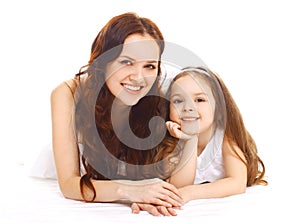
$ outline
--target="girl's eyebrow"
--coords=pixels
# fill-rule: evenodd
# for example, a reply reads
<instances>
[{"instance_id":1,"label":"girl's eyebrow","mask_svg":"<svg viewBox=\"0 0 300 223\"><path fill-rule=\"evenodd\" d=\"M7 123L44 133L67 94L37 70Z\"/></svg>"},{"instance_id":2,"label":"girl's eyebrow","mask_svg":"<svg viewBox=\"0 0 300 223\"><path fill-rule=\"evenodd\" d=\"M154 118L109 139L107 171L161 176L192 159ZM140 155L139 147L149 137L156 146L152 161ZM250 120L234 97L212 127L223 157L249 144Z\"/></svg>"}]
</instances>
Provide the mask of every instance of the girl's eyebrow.
<instances>
[{"instance_id":1,"label":"girl's eyebrow","mask_svg":"<svg viewBox=\"0 0 300 223\"><path fill-rule=\"evenodd\" d=\"M193 95L198 96L203 95L207 96L208 95L204 92L199 92L201 93L196 93Z\"/></svg>"},{"instance_id":2,"label":"girl's eyebrow","mask_svg":"<svg viewBox=\"0 0 300 223\"><path fill-rule=\"evenodd\" d=\"M123 57L133 61L135 61L137 60L129 56L125 55L121 55L118 57ZM146 63L158 63L158 61L156 60L145 60Z\"/></svg>"},{"instance_id":3,"label":"girl's eyebrow","mask_svg":"<svg viewBox=\"0 0 300 223\"><path fill-rule=\"evenodd\" d=\"M171 97L179 96L183 96L182 95L181 93L174 93L176 94L171 94Z\"/></svg>"},{"instance_id":4,"label":"girl's eyebrow","mask_svg":"<svg viewBox=\"0 0 300 223\"><path fill-rule=\"evenodd\" d=\"M207 96L208 95L204 92L201 92L193 94L194 96L198 96L203 95ZM184 95L181 93L174 93L176 94L171 94L171 97L180 96Z\"/></svg>"}]
</instances>

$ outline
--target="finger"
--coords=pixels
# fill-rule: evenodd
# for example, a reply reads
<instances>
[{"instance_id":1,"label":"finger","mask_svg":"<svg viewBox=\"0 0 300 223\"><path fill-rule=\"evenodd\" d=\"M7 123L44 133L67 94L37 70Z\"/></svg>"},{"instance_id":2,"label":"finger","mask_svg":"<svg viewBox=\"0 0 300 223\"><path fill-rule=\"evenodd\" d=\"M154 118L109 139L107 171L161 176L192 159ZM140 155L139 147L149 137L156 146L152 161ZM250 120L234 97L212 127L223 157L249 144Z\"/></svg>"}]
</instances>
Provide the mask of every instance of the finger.
<instances>
[{"instance_id":1,"label":"finger","mask_svg":"<svg viewBox=\"0 0 300 223\"><path fill-rule=\"evenodd\" d=\"M187 140L192 138L192 136L187 134L182 131L181 126L177 123L171 121L167 121L166 124L168 130L172 136L180 139Z\"/></svg>"},{"instance_id":2,"label":"finger","mask_svg":"<svg viewBox=\"0 0 300 223\"><path fill-rule=\"evenodd\" d=\"M171 196L171 197L179 202L183 202L183 200L179 191L173 184L169 183L163 181L162 184L163 187L168 190L168 192L167 190L169 196Z\"/></svg>"},{"instance_id":3,"label":"finger","mask_svg":"<svg viewBox=\"0 0 300 223\"><path fill-rule=\"evenodd\" d=\"M176 210L183 210L183 209L182 205L181 207L176 206L178 207L173 207L171 208L175 211Z\"/></svg>"},{"instance_id":4,"label":"finger","mask_svg":"<svg viewBox=\"0 0 300 223\"><path fill-rule=\"evenodd\" d=\"M176 123L171 121L167 121L166 124L168 130L173 137L179 138L178 136L178 132L180 128L180 127L181 126Z\"/></svg>"},{"instance_id":5,"label":"finger","mask_svg":"<svg viewBox=\"0 0 300 223\"><path fill-rule=\"evenodd\" d=\"M164 200L167 200L167 195L160 194L158 198L155 198L150 201L150 203L158 206L171 207L175 204L173 204ZM173 203L175 203L174 201Z\"/></svg>"},{"instance_id":6,"label":"finger","mask_svg":"<svg viewBox=\"0 0 300 223\"><path fill-rule=\"evenodd\" d=\"M177 216L177 215L176 211L172 208L167 208L168 211L171 216Z\"/></svg>"},{"instance_id":7,"label":"finger","mask_svg":"<svg viewBox=\"0 0 300 223\"><path fill-rule=\"evenodd\" d=\"M163 206L168 207L180 207L184 204L183 203L182 199L181 199L172 193L168 192L168 194L161 194L159 198L162 202L161 202ZM171 196L176 196L176 198L174 198Z\"/></svg>"},{"instance_id":8,"label":"finger","mask_svg":"<svg viewBox=\"0 0 300 223\"><path fill-rule=\"evenodd\" d=\"M151 205L153 204L138 203L139 208L142 210L146 211L152 215L155 216L160 216L160 213L156 207L157 206Z\"/></svg>"},{"instance_id":9,"label":"finger","mask_svg":"<svg viewBox=\"0 0 300 223\"><path fill-rule=\"evenodd\" d=\"M166 191L161 193L157 195L157 197L152 200L151 203L154 204L161 206L170 207L181 207L183 204L183 200L179 197L173 193L167 190ZM175 196L175 198L171 197L174 196Z\"/></svg>"},{"instance_id":10,"label":"finger","mask_svg":"<svg viewBox=\"0 0 300 223\"><path fill-rule=\"evenodd\" d=\"M131 204L132 213L135 214L139 214L140 210L140 208L137 203L135 203L135 202Z\"/></svg>"},{"instance_id":11,"label":"finger","mask_svg":"<svg viewBox=\"0 0 300 223\"><path fill-rule=\"evenodd\" d=\"M170 216L171 215L168 210L169 209L163 206L158 206L157 208L160 214L164 215L165 216Z\"/></svg>"}]
</instances>

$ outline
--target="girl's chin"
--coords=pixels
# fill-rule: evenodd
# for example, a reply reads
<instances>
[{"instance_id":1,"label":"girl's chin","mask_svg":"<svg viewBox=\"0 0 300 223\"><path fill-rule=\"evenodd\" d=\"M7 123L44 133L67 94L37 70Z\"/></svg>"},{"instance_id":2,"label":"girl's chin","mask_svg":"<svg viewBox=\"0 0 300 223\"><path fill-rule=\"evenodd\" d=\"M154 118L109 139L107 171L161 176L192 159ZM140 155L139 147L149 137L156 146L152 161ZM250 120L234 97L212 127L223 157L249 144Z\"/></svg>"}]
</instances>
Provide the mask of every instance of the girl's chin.
<instances>
[{"instance_id":1,"label":"girl's chin","mask_svg":"<svg viewBox=\"0 0 300 223\"><path fill-rule=\"evenodd\" d=\"M186 123L182 123L181 128L182 131L187 134L192 135L199 134L200 130L199 123L197 122L184 122Z\"/></svg>"}]
</instances>

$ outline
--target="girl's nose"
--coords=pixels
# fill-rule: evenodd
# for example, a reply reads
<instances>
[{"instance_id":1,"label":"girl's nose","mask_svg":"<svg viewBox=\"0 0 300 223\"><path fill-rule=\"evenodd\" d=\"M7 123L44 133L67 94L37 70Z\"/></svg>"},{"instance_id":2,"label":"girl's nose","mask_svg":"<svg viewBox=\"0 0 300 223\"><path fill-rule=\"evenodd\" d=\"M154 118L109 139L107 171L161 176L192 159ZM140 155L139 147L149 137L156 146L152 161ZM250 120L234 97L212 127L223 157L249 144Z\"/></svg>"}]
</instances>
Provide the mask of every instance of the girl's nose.
<instances>
[{"instance_id":1,"label":"girl's nose","mask_svg":"<svg viewBox=\"0 0 300 223\"><path fill-rule=\"evenodd\" d=\"M194 110L194 107L192 103L190 102L186 102L184 105L183 111L184 110L186 112L190 112Z\"/></svg>"}]
</instances>

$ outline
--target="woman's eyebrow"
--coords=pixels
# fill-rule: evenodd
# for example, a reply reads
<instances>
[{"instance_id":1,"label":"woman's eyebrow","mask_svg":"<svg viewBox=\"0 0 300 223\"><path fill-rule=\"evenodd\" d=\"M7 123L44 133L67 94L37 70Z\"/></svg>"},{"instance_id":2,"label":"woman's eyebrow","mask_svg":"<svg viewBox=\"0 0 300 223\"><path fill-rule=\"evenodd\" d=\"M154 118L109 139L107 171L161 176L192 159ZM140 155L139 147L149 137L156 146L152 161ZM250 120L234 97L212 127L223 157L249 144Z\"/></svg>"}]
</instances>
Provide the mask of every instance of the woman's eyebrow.
<instances>
[{"instance_id":1,"label":"woman's eyebrow","mask_svg":"<svg viewBox=\"0 0 300 223\"><path fill-rule=\"evenodd\" d=\"M119 56L120 58L123 57L133 61L137 61L137 60L129 56L125 55L121 55ZM158 63L158 61L156 60L145 60L145 62L150 63Z\"/></svg>"}]
</instances>

